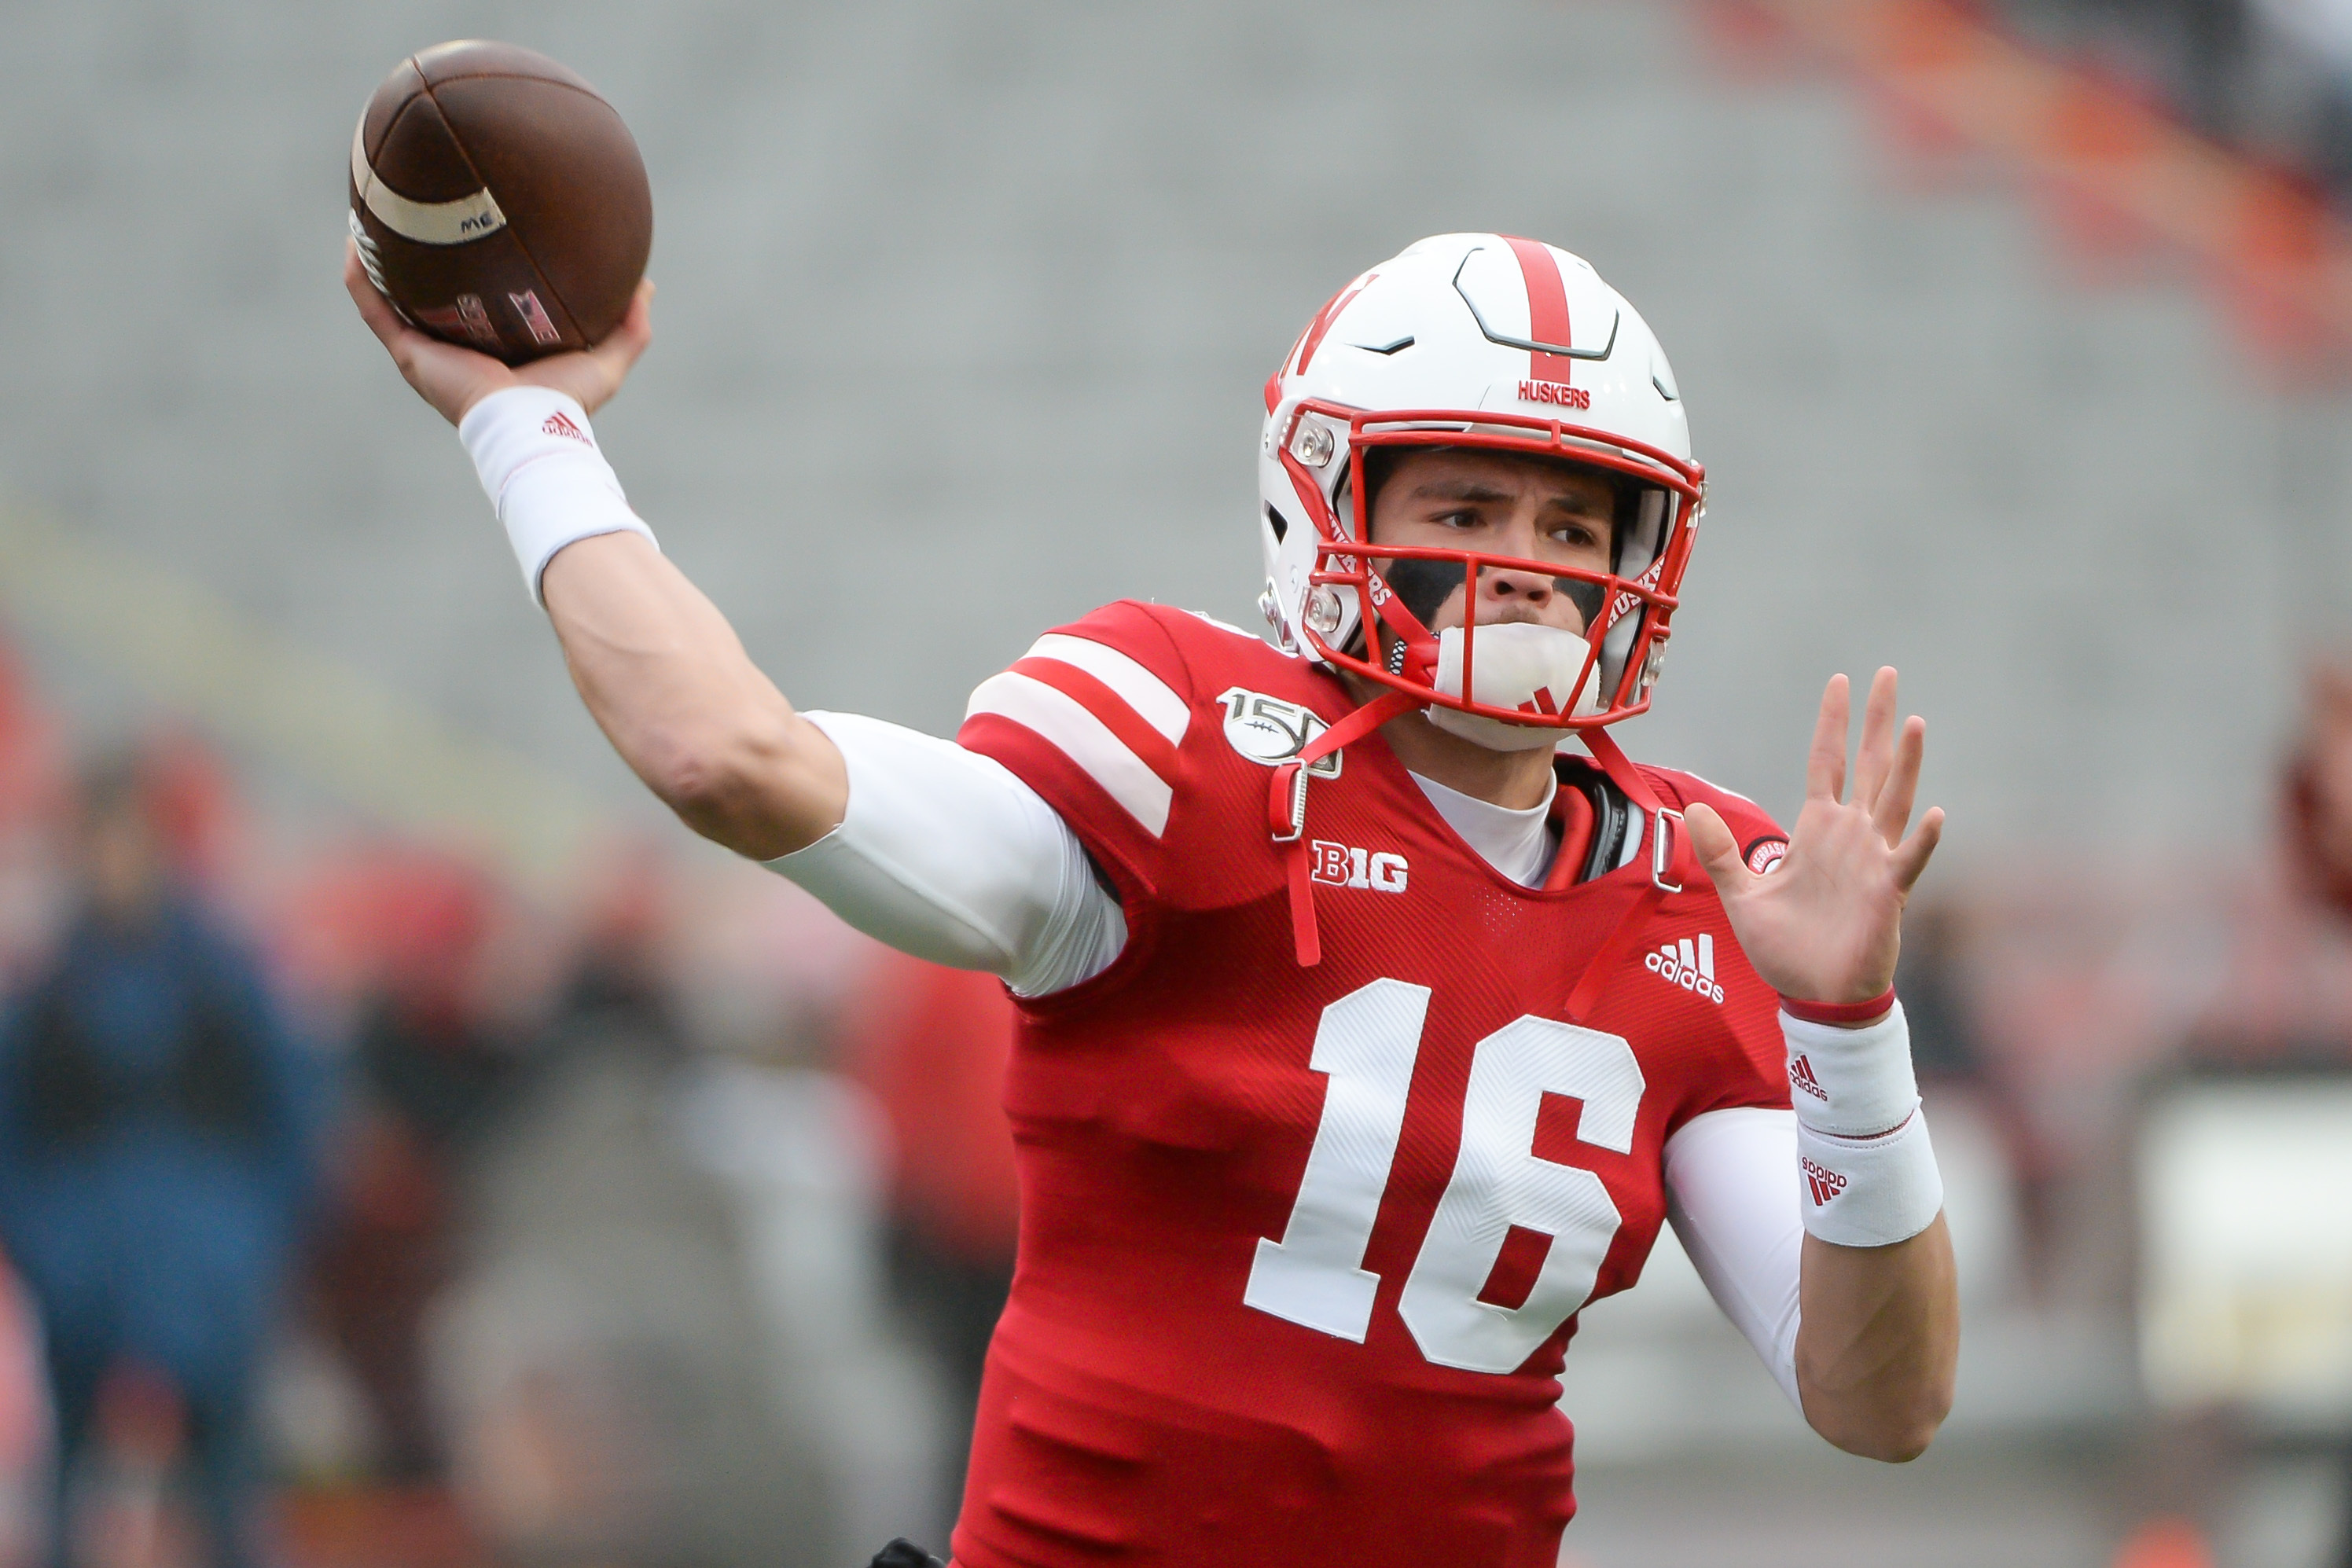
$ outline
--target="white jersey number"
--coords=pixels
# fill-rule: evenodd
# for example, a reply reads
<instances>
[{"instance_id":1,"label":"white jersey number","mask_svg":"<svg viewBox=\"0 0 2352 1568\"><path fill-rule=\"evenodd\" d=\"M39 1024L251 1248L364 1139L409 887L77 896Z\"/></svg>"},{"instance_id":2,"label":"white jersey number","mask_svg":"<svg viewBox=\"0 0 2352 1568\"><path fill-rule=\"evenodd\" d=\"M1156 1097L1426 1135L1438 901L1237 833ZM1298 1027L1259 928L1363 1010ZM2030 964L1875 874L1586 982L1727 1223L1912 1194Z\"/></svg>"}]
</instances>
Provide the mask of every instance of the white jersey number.
<instances>
[{"instance_id":1,"label":"white jersey number","mask_svg":"<svg viewBox=\"0 0 2352 1568\"><path fill-rule=\"evenodd\" d=\"M1523 1016L1476 1043L1466 1089L1459 1156L1402 1292L1398 1310L1425 1357L1438 1364L1497 1374L1512 1372L1588 1299L1622 1217L1595 1174L1538 1157L1531 1148L1543 1094L1552 1092L1581 1100L1579 1141L1629 1154L1644 1080L1624 1039L1561 1021ZM1394 1158L1431 993L1428 988L1381 978L1328 1006L1321 1018L1309 1065L1328 1077L1325 1104L1301 1185L1281 1241L1261 1239L1244 1294L1246 1305L1359 1343L1367 1334L1380 1279L1361 1265ZM1478 1300L1514 1225L1552 1238L1533 1288L1521 1306L1507 1309Z\"/></svg>"}]
</instances>

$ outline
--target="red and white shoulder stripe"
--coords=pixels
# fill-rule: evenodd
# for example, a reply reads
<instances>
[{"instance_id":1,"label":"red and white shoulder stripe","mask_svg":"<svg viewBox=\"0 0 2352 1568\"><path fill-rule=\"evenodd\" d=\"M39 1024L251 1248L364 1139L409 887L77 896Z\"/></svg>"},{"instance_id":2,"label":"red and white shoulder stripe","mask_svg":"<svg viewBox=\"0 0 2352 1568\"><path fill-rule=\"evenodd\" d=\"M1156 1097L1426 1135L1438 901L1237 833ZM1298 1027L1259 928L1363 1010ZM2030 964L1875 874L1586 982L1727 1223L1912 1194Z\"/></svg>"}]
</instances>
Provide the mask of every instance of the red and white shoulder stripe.
<instances>
[{"instance_id":1,"label":"red and white shoulder stripe","mask_svg":"<svg viewBox=\"0 0 2352 1568\"><path fill-rule=\"evenodd\" d=\"M1144 665L1113 647L1078 636L1056 632L1044 635L1009 669L983 682L973 693L965 716L995 715L1028 729L1061 751L1155 838L1163 834L1172 801L1178 751L1191 720L1190 707L1182 696Z\"/></svg>"}]
</instances>

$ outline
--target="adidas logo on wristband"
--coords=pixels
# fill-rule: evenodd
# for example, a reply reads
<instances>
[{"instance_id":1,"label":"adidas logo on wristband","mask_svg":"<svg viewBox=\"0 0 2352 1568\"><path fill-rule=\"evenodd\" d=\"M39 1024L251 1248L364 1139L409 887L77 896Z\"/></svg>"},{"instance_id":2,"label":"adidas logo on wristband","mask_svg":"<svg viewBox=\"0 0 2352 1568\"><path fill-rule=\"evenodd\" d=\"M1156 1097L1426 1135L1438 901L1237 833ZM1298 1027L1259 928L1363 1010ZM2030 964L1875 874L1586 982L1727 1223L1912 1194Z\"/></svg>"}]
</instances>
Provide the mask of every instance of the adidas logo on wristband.
<instances>
[{"instance_id":1,"label":"adidas logo on wristband","mask_svg":"<svg viewBox=\"0 0 2352 1568\"><path fill-rule=\"evenodd\" d=\"M1801 1166L1815 1207L1824 1207L1844 1191L1848 1182L1847 1177L1826 1168L1809 1157L1801 1156Z\"/></svg>"},{"instance_id":2,"label":"adidas logo on wristband","mask_svg":"<svg viewBox=\"0 0 2352 1568\"><path fill-rule=\"evenodd\" d=\"M1807 1056L1801 1054L1787 1065L1787 1072L1792 1090L1802 1092L1825 1104L1829 1099L1827 1092L1820 1084Z\"/></svg>"}]
</instances>

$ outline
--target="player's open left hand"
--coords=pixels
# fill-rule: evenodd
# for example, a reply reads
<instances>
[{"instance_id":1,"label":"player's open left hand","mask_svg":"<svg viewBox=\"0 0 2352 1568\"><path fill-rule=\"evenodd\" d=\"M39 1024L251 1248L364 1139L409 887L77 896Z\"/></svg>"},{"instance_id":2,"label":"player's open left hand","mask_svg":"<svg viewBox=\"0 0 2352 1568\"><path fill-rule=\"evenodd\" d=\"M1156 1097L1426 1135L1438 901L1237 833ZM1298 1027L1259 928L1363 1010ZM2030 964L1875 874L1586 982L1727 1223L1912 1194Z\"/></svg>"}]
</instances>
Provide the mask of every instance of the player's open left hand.
<instances>
[{"instance_id":1,"label":"player's open left hand","mask_svg":"<svg viewBox=\"0 0 2352 1568\"><path fill-rule=\"evenodd\" d=\"M611 399L651 340L649 308L655 287L650 280L640 282L625 318L605 339L588 350L556 354L513 368L488 355L434 338L406 323L370 282L353 244L347 242L343 280L363 319L387 349L404 378L430 405L455 425L482 398L513 384L548 386L574 397L591 415Z\"/></svg>"},{"instance_id":2,"label":"player's open left hand","mask_svg":"<svg viewBox=\"0 0 2352 1568\"><path fill-rule=\"evenodd\" d=\"M1824 692L1809 758L1807 796L1782 861L1766 875L1752 873L1724 819L1705 804L1692 804L1685 820L1695 851L1716 887L1741 947L1761 978L1787 997L1833 1003L1861 1002L1883 994L1892 985L1898 950L1901 910L1939 839L1944 813L1931 808L1906 838L1924 750L1924 720L1913 716L1895 729L1896 672L1882 667L1869 691L1850 799L1845 789L1849 695L1847 677L1835 675Z\"/></svg>"}]
</instances>

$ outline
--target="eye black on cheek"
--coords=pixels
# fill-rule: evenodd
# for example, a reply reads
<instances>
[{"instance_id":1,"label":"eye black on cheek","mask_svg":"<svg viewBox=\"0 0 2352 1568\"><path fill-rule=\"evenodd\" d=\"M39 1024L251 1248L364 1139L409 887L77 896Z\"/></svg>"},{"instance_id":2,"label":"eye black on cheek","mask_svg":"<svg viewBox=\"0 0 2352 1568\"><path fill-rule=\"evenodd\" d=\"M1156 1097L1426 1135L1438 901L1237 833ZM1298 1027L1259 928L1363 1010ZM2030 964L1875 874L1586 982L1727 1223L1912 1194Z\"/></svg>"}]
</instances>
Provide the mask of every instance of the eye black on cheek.
<instances>
[{"instance_id":1,"label":"eye black on cheek","mask_svg":"<svg viewBox=\"0 0 2352 1568\"><path fill-rule=\"evenodd\" d=\"M1579 579L1555 578L1556 590L1578 608L1585 628L1591 628L1600 612L1604 591L1601 584Z\"/></svg>"}]
</instances>

